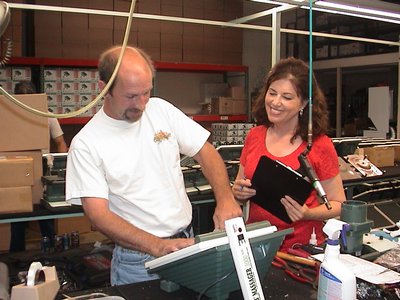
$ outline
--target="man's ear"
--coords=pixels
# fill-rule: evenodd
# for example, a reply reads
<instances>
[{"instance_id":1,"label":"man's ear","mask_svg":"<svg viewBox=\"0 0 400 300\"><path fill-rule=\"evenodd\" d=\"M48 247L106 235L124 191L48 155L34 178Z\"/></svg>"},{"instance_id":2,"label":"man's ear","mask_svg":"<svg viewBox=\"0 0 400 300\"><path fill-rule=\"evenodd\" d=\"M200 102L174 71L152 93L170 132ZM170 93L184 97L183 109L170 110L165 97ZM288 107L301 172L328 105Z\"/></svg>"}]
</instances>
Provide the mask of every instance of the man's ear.
<instances>
[{"instance_id":1,"label":"man's ear","mask_svg":"<svg viewBox=\"0 0 400 300\"><path fill-rule=\"evenodd\" d=\"M101 91L104 89L104 88L106 84L104 81L100 80L99 80L98 84L100 92Z\"/></svg>"}]
</instances>

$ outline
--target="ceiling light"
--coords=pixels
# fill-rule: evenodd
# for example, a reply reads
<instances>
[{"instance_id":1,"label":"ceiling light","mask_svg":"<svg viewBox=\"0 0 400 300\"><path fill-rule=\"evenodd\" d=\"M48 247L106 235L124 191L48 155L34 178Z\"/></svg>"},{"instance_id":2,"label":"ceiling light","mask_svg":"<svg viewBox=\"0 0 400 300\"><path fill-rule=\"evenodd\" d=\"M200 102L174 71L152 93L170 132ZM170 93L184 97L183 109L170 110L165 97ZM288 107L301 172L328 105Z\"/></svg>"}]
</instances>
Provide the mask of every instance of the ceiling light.
<instances>
[{"instance_id":1,"label":"ceiling light","mask_svg":"<svg viewBox=\"0 0 400 300\"><path fill-rule=\"evenodd\" d=\"M380 16L399 19L400 21L400 14L396 13L369 8L357 6L349 5L325 1L317 1L314 5L328 8L342 11L353 12L361 14L371 15L376 16Z\"/></svg>"}]
</instances>

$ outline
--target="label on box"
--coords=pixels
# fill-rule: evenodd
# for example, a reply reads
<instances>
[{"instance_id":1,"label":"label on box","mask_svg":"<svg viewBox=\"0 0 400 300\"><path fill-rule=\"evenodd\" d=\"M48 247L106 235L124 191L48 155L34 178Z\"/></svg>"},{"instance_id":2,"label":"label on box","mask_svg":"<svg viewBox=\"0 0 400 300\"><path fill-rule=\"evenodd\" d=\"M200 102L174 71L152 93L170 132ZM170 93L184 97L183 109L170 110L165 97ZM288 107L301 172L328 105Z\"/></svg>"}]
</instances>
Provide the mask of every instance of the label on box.
<instances>
[{"instance_id":1,"label":"label on box","mask_svg":"<svg viewBox=\"0 0 400 300\"><path fill-rule=\"evenodd\" d=\"M69 106L76 107L79 102L80 99L78 94L74 94L72 93L70 94L63 94L62 97L62 106L65 107Z\"/></svg>"},{"instance_id":2,"label":"label on box","mask_svg":"<svg viewBox=\"0 0 400 300\"><path fill-rule=\"evenodd\" d=\"M10 67L6 67L4 68L0 68L0 80L11 80L12 74L11 69Z\"/></svg>"},{"instance_id":3,"label":"label on box","mask_svg":"<svg viewBox=\"0 0 400 300\"><path fill-rule=\"evenodd\" d=\"M43 76L45 81L60 81L61 79L61 69L59 68L53 68L49 69L44 69Z\"/></svg>"},{"instance_id":4,"label":"label on box","mask_svg":"<svg viewBox=\"0 0 400 300\"><path fill-rule=\"evenodd\" d=\"M96 92L97 86L97 84L93 82L80 82L79 85L79 90L80 94L88 94L90 95Z\"/></svg>"},{"instance_id":5,"label":"label on box","mask_svg":"<svg viewBox=\"0 0 400 300\"><path fill-rule=\"evenodd\" d=\"M50 107L54 107L61 106L62 101L62 97L61 94L47 94L48 106Z\"/></svg>"},{"instance_id":6,"label":"label on box","mask_svg":"<svg viewBox=\"0 0 400 300\"><path fill-rule=\"evenodd\" d=\"M78 73L78 78L80 82L96 82L98 79L98 72L94 70L79 70Z\"/></svg>"},{"instance_id":7,"label":"label on box","mask_svg":"<svg viewBox=\"0 0 400 300\"><path fill-rule=\"evenodd\" d=\"M13 67L12 70L12 80L15 81L27 80L31 80L31 69L30 67L16 68Z\"/></svg>"},{"instance_id":8,"label":"label on box","mask_svg":"<svg viewBox=\"0 0 400 300\"><path fill-rule=\"evenodd\" d=\"M61 82L57 81L45 81L44 84L44 92L47 94L61 94L62 88Z\"/></svg>"},{"instance_id":9,"label":"label on box","mask_svg":"<svg viewBox=\"0 0 400 300\"><path fill-rule=\"evenodd\" d=\"M62 70L61 71L61 80L64 82L71 82L78 81L79 75L77 74L79 74L78 70L72 69L64 69Z\"/></svg>"},{"instance_id":10,"label":"label on box","mask_svg":"<svg viewBox=\"0 0 400 300\"><path fill-rule=\"evenodd\" d=\"M62 82L62 93L65 94L70 94L74 93L79 92L79 83L75 82Z\"/></svg>"}]
</instances>

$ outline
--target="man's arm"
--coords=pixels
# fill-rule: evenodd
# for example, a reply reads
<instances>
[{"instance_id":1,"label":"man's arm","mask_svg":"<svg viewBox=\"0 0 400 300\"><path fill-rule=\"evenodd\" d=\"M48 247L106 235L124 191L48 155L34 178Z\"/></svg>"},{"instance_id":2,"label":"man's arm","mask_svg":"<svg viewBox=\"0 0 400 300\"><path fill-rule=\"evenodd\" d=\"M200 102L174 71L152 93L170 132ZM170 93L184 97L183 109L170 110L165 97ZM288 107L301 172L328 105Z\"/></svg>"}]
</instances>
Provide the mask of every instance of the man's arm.
<instances>
[{"instance_id":1,"label":"man's arm","mask_svg":"<svg viewBox=\"0 0 400 300\"><path fill-rule=\"evenodd\" d=\"M207 141L200 150L194 157L199 163L203 173L213 190L216 201L216 207L213 218L215 229L225 229L224 221L235 217L242 216L242 210L240 206L236 201L232 193L227 172L226 167L221 157L215 148Z\"/></svg>"},{"instance_id":2,"label":"man's arm","mask_svg":"<svg viewBox=\"0 0 400 300\"><path fill-rule=\"evenodd\" d=\"M65 136L61 135L53 139L53 140L55 143L57 150L57 152L62 153L66 153L68 152L68 148L64 139L64 137Z\"/></svg>"},{"instance_id":3,"label":"man's arm","mask_svg":"<svg viewBox=\"0 0 400 300\"><path fill-rule=\"evenodd\" d=\"M81 198L82 203L85 213L95 228L119 245L125 248L136 250L147 253L153 256L158 257L191 245L194 243L194 239L162 239L136 227L131 224L108 209L108 200L100 198Z\"/></svg>"}]
</instances>

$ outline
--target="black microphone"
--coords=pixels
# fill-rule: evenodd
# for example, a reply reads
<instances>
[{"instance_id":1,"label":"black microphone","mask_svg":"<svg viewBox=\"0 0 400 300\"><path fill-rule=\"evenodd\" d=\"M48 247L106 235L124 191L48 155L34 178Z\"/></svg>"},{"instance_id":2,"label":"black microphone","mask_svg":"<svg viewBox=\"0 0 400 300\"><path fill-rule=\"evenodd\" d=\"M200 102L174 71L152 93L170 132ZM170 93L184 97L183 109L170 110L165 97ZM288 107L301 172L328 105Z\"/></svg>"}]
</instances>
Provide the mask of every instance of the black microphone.
<instances>
[{"instance_id":1,"label":"black microphone","mask_svg":"<svg viewBox=\"0 0 400 300\"><path fill-rule=\"evenodd\" d=\"M332 209L332 207L322 186L319 179L310 163L309 162L307 158L305 153L301 153L303 154L300 154L298 159L299 159L300 164L305 172L310 181L311 181L312 185L317 192L319 196L323 201L328 210Z\"/></svg>"}]
</instances>

